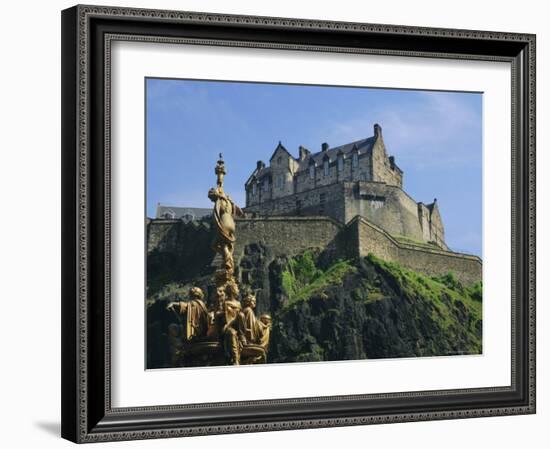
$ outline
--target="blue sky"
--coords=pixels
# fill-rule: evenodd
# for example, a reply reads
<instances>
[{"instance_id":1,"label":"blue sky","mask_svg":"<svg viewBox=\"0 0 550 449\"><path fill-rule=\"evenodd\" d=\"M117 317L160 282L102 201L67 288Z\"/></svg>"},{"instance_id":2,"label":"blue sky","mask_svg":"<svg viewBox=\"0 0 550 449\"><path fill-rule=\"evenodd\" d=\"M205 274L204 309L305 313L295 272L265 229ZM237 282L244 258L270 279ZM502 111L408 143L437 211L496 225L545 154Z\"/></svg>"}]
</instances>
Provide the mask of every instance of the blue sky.
<instances>
[{"instance_id":1,"label":"blue sky","mask_svg":"<svg viewBox=\"0 0 550 449\"><path fill-rule=\"evenodd\" d=\"M451 248L482 256L482 93L472 93L248 83L154 79L146 79L147 119L147 215L154 218L157 203L193 207L212 207L206 193L215 183L214 167L219 152L223 152L227 171L224 188L239 205L245 206L244 183L254 169L257 160L268 161L279 140L296 157L300 144L313 151L318 151L323 141L335 146L373 135L373 123L380 123L389 155L394 155L397 163L404 172L404 188L416 201L431 202L436 196L445 225L447 243Z\"/></svg>"}]
</instances>

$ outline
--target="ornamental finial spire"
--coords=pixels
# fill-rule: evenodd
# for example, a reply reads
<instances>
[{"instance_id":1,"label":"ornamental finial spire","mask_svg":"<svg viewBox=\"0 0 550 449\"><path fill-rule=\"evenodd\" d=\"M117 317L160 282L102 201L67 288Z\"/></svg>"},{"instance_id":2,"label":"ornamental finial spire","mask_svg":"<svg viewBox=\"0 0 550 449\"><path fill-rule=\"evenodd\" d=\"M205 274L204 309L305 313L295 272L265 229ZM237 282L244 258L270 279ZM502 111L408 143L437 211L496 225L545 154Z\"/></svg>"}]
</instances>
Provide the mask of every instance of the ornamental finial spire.
<instances>
[{"instance_id":1,"label":"ornamental finial spire","mask_svg":"<svg viewBox=\"0 0 550 449\"><path fill-rule=\"evenodd\" d=\"M217 176L217 186L220 191L223 192L223 187L224 175L226 174L224 161L223 158L221 151L219 154L219 159L217 162L215 169L215 173Z\"/></svg>"}]
</instances>

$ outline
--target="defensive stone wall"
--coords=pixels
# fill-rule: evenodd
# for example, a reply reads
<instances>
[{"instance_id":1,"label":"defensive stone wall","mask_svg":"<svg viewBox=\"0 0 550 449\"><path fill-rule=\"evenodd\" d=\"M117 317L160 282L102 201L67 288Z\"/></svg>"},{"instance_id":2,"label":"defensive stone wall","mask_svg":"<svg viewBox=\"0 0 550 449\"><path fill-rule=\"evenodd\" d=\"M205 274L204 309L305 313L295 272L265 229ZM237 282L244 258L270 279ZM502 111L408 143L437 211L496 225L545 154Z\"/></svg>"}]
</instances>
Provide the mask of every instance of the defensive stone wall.
<instances>
[{"instance_id":1,"label":"defensive stone wall","mask_svg":"<svg viewBox=\"0 0 550 449\"><path fill-rule=\"evenodd\" d=\"M318 187L318 188L294 194L281 198L264 202L262 204L249 206L244 210L248 213L257 214L263 216L298 216L302 215L307 216L317 216L321 215L331 217L343 223L345 223L344 183L336 183L330 185Z\"/></svg>"},{"instance_id":2,"label":"defensive stone wall","mask_svg":"<svg viewBox=\"0 0 550 449\"><path fill-rule=\"evenodd\" d=\"M305 249L316 248L322 249L337 246L337 238L343 226L329 217L266 217L264 218L253 218L237 219L235 254L236 258L241 257L247 245L259 243L268 248L273 256L296 255L302 253Z\"/></svg>"},{"instance_id":3,"label":"defensive stone wall","mask_svg":"<svg viewBox=\"0 0 550 449\"><path fill-rule=\"evenodd\" d=\"M423 235L418 215L418 208L417 203L398 187L378 182L362 182L355 183L345 183L348 192L345 196L345 222L349 223L353 218L359 215L383 228L389 233L406 236L419 240L423 240Z\"/></svg>"},{"instance_id":4,"label":"defensive stone wall","mask_svg":"<svg viewBox=\"0 0 550 449\"><path fill-rule=\"evenodd\" d=\"M371 253L384 260L397 262L403 266L433 276L444 275L452 271L459 280L467 284L482 280L482 260L475 256L445 251L432 244L419 244L398 240L376 225L362 217L356 216L346 226L327 216L287 217L278 217L238 218L236 231L237 239L234 252L236 264L239 265L249 248L255 246L263 248L264 264L278 256L294 256L310 248L329 249L338 257L363 257ZM212 266L214 254L210 246L212 237L210 227L205 223L186 223L176 220L153 220L148 223L147 232L148 272L163 276L168 280L172 275L166 271L173 272L174 278L185 267L196 266L196 271L188 272L189 277L196 274L203 273L206 266Z\"/></svg>"},{"instance_id":5,"label":"defensive stone wall","mask_svg":"<svg viewBox=\"0 0 550 449\"><path fill-rule=\"evenodd\" d=\"M359 215L381 227L391 234L406 236L412 239L430 241L431 237L428 218L425 219L426 233L424 233L419 215L418 204L399 187L380 182L361 181L337 183L271 200L258 205L249 206L244 210L249 214L262 217L277 216L327 216L335 219L343 224L350 222L355 216ZM444 248L444 242L440 238L439 244Z\"/></svg>"},{"instance_id":6,"label":"defensive stone wall","mask_svg":"<svg viewBox=\"0 0 550 449\"><path fill-rule=\"evenodd\" d=\"M348 224L346 231L356 239L355 251L357 256L363 257L371 253L384 260L396 262L405 267L433 276L438 276L453 272L460 281L467 284L482 280L482 260L476 256L446 251L440 249L434 245L406 243L398 241L385 231L361 217L357 217Z\"/></svg>"},{"instance_id":7,"label":"defensive stone wall","mask_svg":"<svg viewBox=\"0 0 550 449\"><path fill-rule=\"evenodd\" d=\"M180 220L154 219L148 221L146 230L147 234L147 275L149 279L155 279L159 281L154 285L148 282L150 288L154 290L163 283L168 283L175 279L185 278L191 279L201 274L203 270L209 267L214 256L211 246L212 238L209 222L187 222Z\"/></svg>"}]
</instances>

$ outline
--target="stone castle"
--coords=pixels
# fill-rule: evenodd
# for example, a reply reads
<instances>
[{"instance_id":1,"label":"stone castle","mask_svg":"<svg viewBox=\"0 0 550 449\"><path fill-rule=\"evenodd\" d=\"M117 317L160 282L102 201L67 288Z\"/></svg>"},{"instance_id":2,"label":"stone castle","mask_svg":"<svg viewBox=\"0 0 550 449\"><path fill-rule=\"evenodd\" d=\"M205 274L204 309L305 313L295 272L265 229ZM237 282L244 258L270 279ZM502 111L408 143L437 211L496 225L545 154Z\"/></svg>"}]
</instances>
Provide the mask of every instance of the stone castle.
<instances>
[{"instance_id":1,"label":"stone castle","mask_svg":"<svg viewBox=\"0 0 550 449\"><path fill-rule=\"evenodd\" d=\"M263 161L258 161L255 169L245 184L246 194L246 212L254 216L328 216L345 225L351 222L356 216L362 217L385 231L396 239L417 241L431 244L441 249L448 250L445 240L444 227L436 199L430 205L415 201L403 189L403 172L397 165L393 156L388 156L380 125L374 124L374 136L332 148L324 142L319 152L314 153L303 147L299 147L299 156L295 159L280 141L270 158L268 167Z\"/></svg>"}]
</instances>

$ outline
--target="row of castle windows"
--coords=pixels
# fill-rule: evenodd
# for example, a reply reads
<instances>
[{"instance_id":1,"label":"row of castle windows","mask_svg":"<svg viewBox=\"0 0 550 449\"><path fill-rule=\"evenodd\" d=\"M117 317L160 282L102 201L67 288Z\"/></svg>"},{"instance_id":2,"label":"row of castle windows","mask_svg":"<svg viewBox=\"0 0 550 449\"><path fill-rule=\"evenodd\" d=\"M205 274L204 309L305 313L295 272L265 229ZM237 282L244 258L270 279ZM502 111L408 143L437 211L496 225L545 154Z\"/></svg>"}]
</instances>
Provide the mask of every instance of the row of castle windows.
<instances>
[{"instance_id":1,"label":"row of castle windows","mask_svg":"<svg viewBox=\"0 0 550 449\"><path fill-rule=\"evenodd\" d=\"M343 155L339 154L337 160L337 168L339 172L344 171L344 160ZM330 172L329 163L328 159L323 162L323 176L328 177ZM275 185L279 188L282 188L284 184L284 176L281 174L276 177ZM315 179L316 166L312 163L309 168L309 176L311 180ZM355 168L358 166L358 153L354 152L352 156L352 167ZM257 184L253 182L252 189L252 194L256 196L257 190ZM269 182L265 181L264 189L267 190L268 188L268 183Z\"/></svg>"},{"instance_id":2,"label":"row of castle windows","mask_svg":"<svg viewBox=\"0 0 550 449\"><path fill-rule=\"evenodd\" d=\"M339 172L344 171L344 157L340 154L337 159L337 168ZM324 176L329 176L329 161L327 158L323 163L323 172ZM355 168L358 166L358 153L354 152L352 156L352 167ZM309 168L309 175L310 179L315 179L315 165L311 164Z\"/></svg>"}]
</instances>

